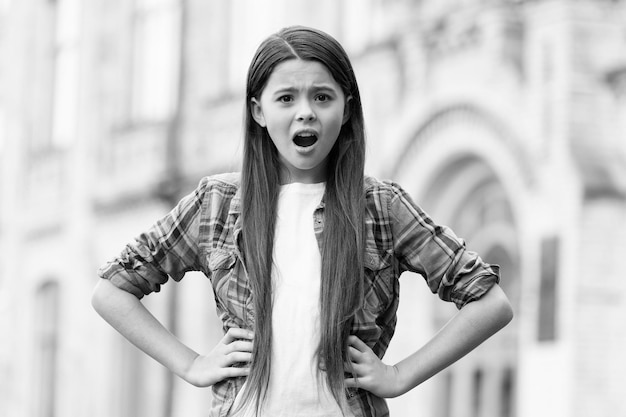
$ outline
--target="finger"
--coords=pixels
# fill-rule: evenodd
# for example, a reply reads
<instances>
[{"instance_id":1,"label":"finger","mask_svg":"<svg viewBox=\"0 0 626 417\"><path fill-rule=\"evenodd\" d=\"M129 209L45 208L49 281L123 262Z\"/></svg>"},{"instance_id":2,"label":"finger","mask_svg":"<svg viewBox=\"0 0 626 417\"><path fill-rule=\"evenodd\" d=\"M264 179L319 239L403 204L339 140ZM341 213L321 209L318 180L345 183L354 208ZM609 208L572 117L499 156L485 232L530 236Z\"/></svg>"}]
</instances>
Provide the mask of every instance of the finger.
<instances>
[{"instance_id":1,"label":"finger","mask_svg":"<svg viewBox=\"0 0 626 417\"><path fill-rule=\"evenodd\" d=\"M360 363L362 361L363 357L363 353L352 346L348 346L348 355L351 361L352 362L356 363Z\"/></svg>"},{"instance_id":2,"label":"finger","mask_svg":"<svg viewBox=\"0 0 626 417\"><path fill-rule=\"evenodd\" d=\"M229 344L236 340L242 339L253 340L253 333L247 330L239 328L230 328L225 335L222 340L222 344Z\"/></svg>"},{"instance_id":3,"label":"finger","mask_svg":"<svg viewBox=\"0 0 626 417\"><path fill-rule=\"evenodd\" d=\"M228 367L230 368L225 368L224 371L225 378L231 378L244 376L248 376L250 371L250 367Z\"/></svg>"},{"instance_id":4,"label":"finger","mask_svg":"<svg viewBox=\"0 0 626 417\"><path fill-rule=\"evenodd\" d=\"M360 376L359 371L360 370L362 370L362 366L360 364L353 362L344 362L344 372L346 372L354 375L355 376Z\"/></svg>"},{"instance_id":5,"label":"finger","mask_svg":"<svg viewBox=\"0 0 626 417\"><path fill-rule=\"evenodd\" d=\"M344 365L345 368L344 371L347 375L345 376L350 376L354 379L360 378L364 378L365 376L364 369L362 369L359 365L355 365L353 363L351 368L350 365L346 366Z\"/></svg>"},{"instance_id":6,"label":"finger","mask_svg":"<svg viewBox=\"0 0 626 417\"><path fill-rule=\"evenodd\" d=\"M363 353L371 349L362 341L357 337L353 335L348 337L348 345L353 347L357 349L359 351Z\"/></svg>"},{"instance_id":7,"label":"finger","mask_svg":"<svg viewBox=\"0 0 626 417\"><path fill-rule=\"evenodd\" d=\"M253 350L253 343L250 341L237 340L227 345L227 351L228 353L233 352L252 352Z\"/></svg>"},{"instance_id":8,"label":"finger","mask_svg":"<svg viewBox=\"0 0 626 417\"><path fill-rule=\"evenodd\" d=\"M233 352L225 356L227 360L226 365L231 365L237 363L246 363L251 362L252 358L252 354L251 353L243 352Z\"/></svg>"},{"instance_id":9,"label":"finger","mask_svg":"<svg viewBox=\"0 0 626 417\"><path fill-rule=\"evenodd\" d=\"M346 378L344 381L345 387L348 388L358 388L359 386L357 378Z\"/></svg>"}]
</instances>

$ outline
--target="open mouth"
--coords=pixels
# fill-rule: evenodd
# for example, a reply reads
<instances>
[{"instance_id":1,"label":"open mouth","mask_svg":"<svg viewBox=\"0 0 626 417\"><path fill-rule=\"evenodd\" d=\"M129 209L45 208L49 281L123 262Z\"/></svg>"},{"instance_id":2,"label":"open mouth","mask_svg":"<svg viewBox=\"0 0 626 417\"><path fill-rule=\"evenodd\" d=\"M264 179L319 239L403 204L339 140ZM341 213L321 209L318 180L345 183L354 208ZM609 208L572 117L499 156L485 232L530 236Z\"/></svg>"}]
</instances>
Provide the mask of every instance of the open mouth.
<instances>
[{"instance_id":1,"label":"open mouth","mask_svg":"<svg viewBox=\"0 0 626 417\"><path fill-rule=\"evenodd\" d=\"M295 136L293 140L296 145L300 147L308 147L313 145L318 140L317 136L311 133L303 133Z\"/></svg>"}]
</instances>

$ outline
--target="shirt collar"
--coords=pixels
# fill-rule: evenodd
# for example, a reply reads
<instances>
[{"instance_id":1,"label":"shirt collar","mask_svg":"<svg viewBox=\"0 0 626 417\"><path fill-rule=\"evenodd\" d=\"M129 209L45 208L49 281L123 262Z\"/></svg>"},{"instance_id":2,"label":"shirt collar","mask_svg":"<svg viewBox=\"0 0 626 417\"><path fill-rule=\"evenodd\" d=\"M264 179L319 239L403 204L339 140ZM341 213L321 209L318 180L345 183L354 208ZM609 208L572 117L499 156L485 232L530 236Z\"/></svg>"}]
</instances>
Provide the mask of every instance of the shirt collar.
<instances>
[{"instance_id":1,"label":"shirt collar","mask_svg":"<svg viewBox=\"0 0 626 417\"><path fill-rule=\"evenodd\" d=\"M241 213L242 188L239 187L233 197L230 204L229 215L240 215ZM316 209L325 209L325 193Z\"/></svg>"}]
</instances>

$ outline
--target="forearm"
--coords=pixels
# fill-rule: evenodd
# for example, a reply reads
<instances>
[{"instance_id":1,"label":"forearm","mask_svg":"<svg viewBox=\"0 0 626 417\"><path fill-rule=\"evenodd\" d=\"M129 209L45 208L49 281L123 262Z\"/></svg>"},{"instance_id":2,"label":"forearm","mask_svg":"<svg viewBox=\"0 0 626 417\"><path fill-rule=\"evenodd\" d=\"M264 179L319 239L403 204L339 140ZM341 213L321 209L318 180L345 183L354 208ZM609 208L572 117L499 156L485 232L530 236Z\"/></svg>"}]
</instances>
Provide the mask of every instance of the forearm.
<instances>
[{"instance_id":1,"label":"forearm","mask_svg":"<svg viewBox=\"0 0 626 417\"><path fill-rule=\"evenodd\" d=\"M399 395L405 393L428 379L464 356L509 323L513 314L510 304L500 287L496 285L480 299L464 306L434 337L419 350L395 366L399 383Z\"/></svg>"},{"instance_id":2,"label":"forearm","mask_svg":"<svg viewBox=\"0 0 626 417\"><path fill-rule=\"evenodd\" d=\"M198 354L181 342L162 325L144 306L135 296L114 286L110 281L102 279L97 285L92 297L92 304L94 308L108 323L133 344L183 379Z\"/></svg>"}]
</instances>

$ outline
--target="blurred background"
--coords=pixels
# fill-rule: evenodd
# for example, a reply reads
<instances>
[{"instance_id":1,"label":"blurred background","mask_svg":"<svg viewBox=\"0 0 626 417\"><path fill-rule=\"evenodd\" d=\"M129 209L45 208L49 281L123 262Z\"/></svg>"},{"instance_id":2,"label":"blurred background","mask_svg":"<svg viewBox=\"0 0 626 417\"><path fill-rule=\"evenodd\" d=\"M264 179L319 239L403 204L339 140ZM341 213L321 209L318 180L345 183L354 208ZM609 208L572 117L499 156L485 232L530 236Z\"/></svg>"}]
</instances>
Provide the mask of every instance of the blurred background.
<instances>
[{"instance_id":1,"label":"blurred background","mask_svg":"<svg viewBox=\"0 0 626 417\"><path fill-rule=\"evenodd\" d=\"M437 222L449 225L489 262L502 265L502 285L515 306L516 318L506 329L456 365L407 394L389 402L393 417L569 417L626 416L626 274L623 264L626 253L626 1L622 0L256 0L0 0L0 415L10 417L206 417L212 392L185 384L131 346L99 318L89 305L97 268L172 207L181 196L193 190L202 176L239 169L245 74L255 48L268 35L292 23L314 26L334 35L351 55L362 94L368 134L367 173L399 182ZM208 352L222 336L211 288L205 276L189 273L184 280L146 298L145 303L175 334L197 351ZM385 361L393 364L421 346L456 310L431 294L420 276L402 276L398 327Z\"/></svg>"}]
</instances>

